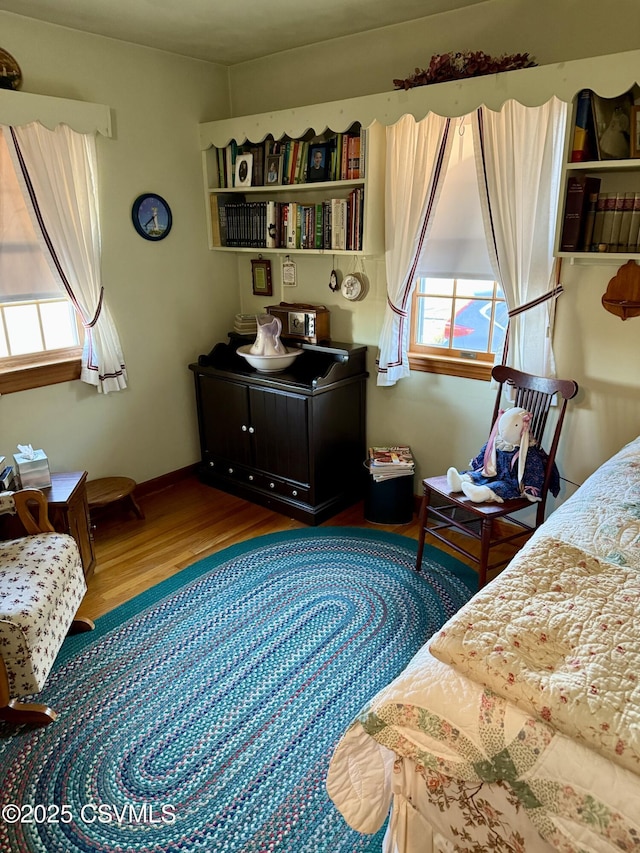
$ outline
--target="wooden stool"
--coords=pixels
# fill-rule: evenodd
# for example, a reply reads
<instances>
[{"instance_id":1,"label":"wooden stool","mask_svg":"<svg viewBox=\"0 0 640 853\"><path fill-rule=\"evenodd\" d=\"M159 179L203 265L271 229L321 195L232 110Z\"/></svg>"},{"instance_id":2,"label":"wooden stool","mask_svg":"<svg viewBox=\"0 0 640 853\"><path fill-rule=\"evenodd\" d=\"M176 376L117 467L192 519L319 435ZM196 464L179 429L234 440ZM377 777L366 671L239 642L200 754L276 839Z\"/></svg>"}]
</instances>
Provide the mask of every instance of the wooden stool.
<instances>
[{"instance_id":1,"label":"wooden stool","mask_svg":"<svg viewBox=\"0 0 640 853\"><path fill-rule=\"evenodd\" d=\"M126 477L108 477L86 482L88 506L90 510L100 508L115 502L126 499L130 508L140 520L145 518L144 514L135 499L133 493L137 485L134 479Z\"/></svg>"}]
</instances>

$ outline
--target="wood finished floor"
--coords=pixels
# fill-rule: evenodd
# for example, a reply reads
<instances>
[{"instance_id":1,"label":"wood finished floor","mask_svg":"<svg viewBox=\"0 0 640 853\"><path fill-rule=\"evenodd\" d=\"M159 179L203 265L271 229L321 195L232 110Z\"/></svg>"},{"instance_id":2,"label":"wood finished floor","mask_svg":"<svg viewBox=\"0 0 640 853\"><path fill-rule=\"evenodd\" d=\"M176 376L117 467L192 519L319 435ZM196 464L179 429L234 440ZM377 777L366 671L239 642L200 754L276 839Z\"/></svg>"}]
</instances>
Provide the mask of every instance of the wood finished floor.
<instances>
[{"instance_id":1,"label":"wood finished floor","mask_svg":"<svg viewBox=\"0 0 640 853\"><path fill-rule=\"evenodd\" d=\"M270 533L307 527L302 523L207 486L192 477L155 493L141 497L139 503L146 517L141 521L119 504L103 509L92 518L97 565L78 615L94 619L107 612L205 556L240 542ZM373 524L365 520L362 501L333 517L321 526L353 526L386 530L417 539L419 528L415 515L411 523L403 525L385 525Z\"/></svg>"}]
</instances>

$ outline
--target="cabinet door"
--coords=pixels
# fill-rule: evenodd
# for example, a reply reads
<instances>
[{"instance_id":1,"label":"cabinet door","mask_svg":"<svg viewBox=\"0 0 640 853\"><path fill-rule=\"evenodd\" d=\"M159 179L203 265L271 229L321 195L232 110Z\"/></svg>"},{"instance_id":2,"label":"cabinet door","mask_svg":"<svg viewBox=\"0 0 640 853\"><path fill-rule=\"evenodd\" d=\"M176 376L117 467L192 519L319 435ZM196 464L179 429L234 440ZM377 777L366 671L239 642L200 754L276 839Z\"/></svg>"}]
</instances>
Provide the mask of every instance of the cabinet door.
<instances>
[{"instance_id":1,"label":"cabinet door","mask_svg":"<svg viewBox=\"0 0 640 853\"><path fill-rule=\"evenodd\" d=\"M252 435L255 467L259 470L303 484L309 484L308 413L308 402L305 396L255 388L251 387L249 392L250 400L251 420L254 431Z\"/></svg>"},{"instance_id":2,"label":"cabinet door","mask_svg":"<svg viewBox=\"0 0 640 853\"><path fill-rule=\"evenodd\" d=\"M248 392L246 386L204 375L199 375L201 435L203 453L239 464L251 464L249 437L250 424L248 402Z\"/></svg>"}]
</instances>

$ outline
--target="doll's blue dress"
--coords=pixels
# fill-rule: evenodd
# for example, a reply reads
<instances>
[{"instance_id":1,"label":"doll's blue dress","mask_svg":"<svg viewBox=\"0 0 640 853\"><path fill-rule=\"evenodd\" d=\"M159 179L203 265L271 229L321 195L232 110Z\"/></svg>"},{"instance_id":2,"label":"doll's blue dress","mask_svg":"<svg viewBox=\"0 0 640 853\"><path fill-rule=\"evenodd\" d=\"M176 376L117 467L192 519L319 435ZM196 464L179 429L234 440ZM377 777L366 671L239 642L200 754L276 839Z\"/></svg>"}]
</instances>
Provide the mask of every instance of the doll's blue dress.
<instances>
[{"instance_id":1,"label":"doll's blue dress","mask_svg":"<svg viewBox=\"0 0 640 853\"><path fill-rule=\"evenodd\" d=\"M485 444L479 453L470 463L470 470L463 472L469 475L476 485L486 485L498 496L504 500L526 497L533 502L540 501L548 456L543 449L535 445L529 446L521 488L518 482L518 456L520 448L516 447L512 450L496 450L496 475L489 477L482 472L487 444ZM558 470L554 462L551 475L550 490L554 497L558 495L560 488L560 479Z\"/></svg>"}]
</instances>

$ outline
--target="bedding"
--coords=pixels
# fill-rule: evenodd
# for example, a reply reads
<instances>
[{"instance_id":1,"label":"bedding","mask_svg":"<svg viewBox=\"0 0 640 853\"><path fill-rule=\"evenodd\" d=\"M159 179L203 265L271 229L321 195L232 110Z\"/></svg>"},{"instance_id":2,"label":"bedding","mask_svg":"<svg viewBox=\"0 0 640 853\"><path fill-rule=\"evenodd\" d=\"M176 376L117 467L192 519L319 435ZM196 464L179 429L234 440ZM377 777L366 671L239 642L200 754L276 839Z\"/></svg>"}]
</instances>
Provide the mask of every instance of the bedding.
<instances>
[{"instance_id":1,"label":"bedding","mask_svg":"<svg viewBox=\"0 0 640 853\"><path fill-rule=\"evenodd\" d=\"M347 823L363 833L377 832L391 808L384 853L483 853L487 851L593 853L640 850L640 697L635 674L639 669L640 471L640 436L604 464L543 524L502 574L470 601L419 652L400 676L376 695L346 731L332 758L327 779L328 792Z\"/></svg>"},{"instance_id":2,"label":"bedding","mask_svg":"<svg viewBox=\"0 0 640 853\"><path fill-rule=\"evenodd\" d=\"M640 612L640 574L635 567L622 567L599 559L554 537L541 537L524 553L520 552L500 578L499 590L487 586L453 616L429 645L433 655L538 718L552 723L556 729L596 750L626 768L640 774L640 623L635 622Z\"/></svg>"}]
</instances>

